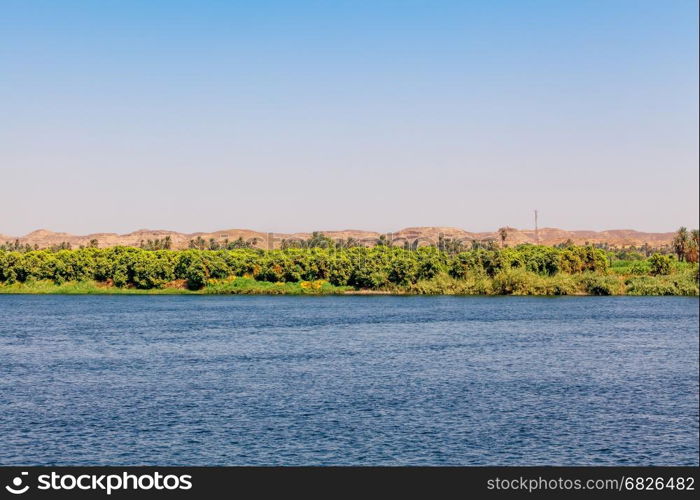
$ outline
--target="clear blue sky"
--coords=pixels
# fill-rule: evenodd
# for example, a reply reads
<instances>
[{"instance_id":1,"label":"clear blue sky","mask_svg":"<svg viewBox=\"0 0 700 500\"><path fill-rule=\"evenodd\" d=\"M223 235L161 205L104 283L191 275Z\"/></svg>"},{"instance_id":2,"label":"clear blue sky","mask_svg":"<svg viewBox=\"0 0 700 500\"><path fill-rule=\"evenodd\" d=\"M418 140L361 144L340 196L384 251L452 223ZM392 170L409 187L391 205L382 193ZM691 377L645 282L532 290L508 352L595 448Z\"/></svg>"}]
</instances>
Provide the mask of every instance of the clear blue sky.
<instances>
[{"instance_id":1,"label":"clear blue sky","mask_svg":"<svg viewBox=\"0 0 700 500\"><path fill-rule=\"evenodd\" d=\"M246 227L270 232L355 228L385 231L420 225L458 226L469 230L492 230L501 226L532 227L532 208L540 211L540 225L576 229L630 228L661 232L698 224L698 5L695 0L331 1L62 1L0 0L0 233L17 236L40 227L76 233L103 231L126 232L144 227L188 231Z\"/></svg>"}]
</instances>

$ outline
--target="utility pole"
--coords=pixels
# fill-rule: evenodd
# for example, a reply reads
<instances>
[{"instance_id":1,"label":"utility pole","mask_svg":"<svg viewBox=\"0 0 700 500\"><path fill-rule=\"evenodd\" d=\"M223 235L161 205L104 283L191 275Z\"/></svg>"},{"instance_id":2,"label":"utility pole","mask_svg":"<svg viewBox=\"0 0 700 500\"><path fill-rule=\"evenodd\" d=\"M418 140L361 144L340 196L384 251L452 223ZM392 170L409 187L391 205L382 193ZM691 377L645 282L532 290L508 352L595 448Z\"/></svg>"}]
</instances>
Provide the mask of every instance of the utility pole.
<instances>
[{"instance_id":1,"label":"utility pole","mask_svg":"<svg viewBox=\"0 0 700 500\"><path fill-rule=\"evenodd\" d=\"M537 246L540 243L538 229L538 210L535 209L534 211L535 227L535 234Z\"/></svg>"}]
</instances>

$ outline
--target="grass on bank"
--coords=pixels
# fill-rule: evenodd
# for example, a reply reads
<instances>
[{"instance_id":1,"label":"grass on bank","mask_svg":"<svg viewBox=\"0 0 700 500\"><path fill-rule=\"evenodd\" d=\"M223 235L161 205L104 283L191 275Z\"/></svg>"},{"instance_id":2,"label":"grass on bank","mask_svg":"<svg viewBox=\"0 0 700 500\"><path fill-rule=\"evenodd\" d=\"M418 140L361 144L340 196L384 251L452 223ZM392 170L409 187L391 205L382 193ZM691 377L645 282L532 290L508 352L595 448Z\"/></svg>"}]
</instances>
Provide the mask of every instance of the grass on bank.
<instances>
[{"instance_id":1,"label":"grass on bank","mask_svg":"<svg viewBox=\"0 0 700 500\"><path fill-rule=\"evenodd\" d=\"M464 279L456 279L447 275L440 275L432 279L393 289L398 293L444 295L523 295L546 296L571 295L661 295L698 296L699 292L696 269L688 268L670 275L648 276L622 275L623 274L582 273L577 275L559 274L552 276L544 276L521 269L510 269L501 271L492 278L477 275Z\"/></svg>"},{"instance_id":2,"label":"grass on bank","mask_svg":"<svg viewBox=\"0 0 700 500\"><path fill-rule=\"evenodd\" d=\"M431 279L405 285L391 285L378 290L358 290L349 286L335 286L324 280L292 282L268 282L246 277L233 277L210 281L200 290L189 290L183 280L177 280L159 288L143 289L132 287L117 287L106 283L94 281L67 282L58 285L50 280L30 280L26 282L0 285L0 294L147 294L170 295L174 294L217 295L237 294L248 295L323 295L359 293L426 295L522 295L545 296L570 295L658 295L699 296L697 269L688 267L666 275L653 276L617 273L613 271L608 274L594 273L543 275L516 268L504 270L492 277L480 274L458 279L443 273Z\"/></svg>"},{"instance_id":3,"label":"grass on bank","mask_svg":"<svg viewBox=\"0 0 700 500\"><path fill-rule=\"evenodd\" d=\"M276 283L260 281L251 278L239 277L232 277L227 279L217 280L209 280L206 286L198 290L191 290L186 287L184 280L174 281L161 288L141 289L134 287L118 287L105 283L94 281L65 282L59 285L50 280L32 280L22 283L0 284L0 294L114 294L179 295L186 294L199 295L214 294L218 295L233 294L244 294L253 295L257 294L274 295L316 295L341 294L353 287L336 287L325 281L305 281L293 283Z\"/></svg>"},{"instance_id":4,"label":"grass on bank","mask_svg":"<svg viewBox=\"0 0 700 500\"><path fill-rule=\"evenodd\" d=\"M608 269L610 273L620 275L637 275L635 276L649 275L652 271L652 266L650 260L612 260ZM681 262L673 260L669 262L670 267L670 271L672 274L679 273L683 273L690 270L697 269L697 264L689 262Z\"/></svg>"},{"instance_id":5,"label":"grass on bank","mask_svg":"<svg viewBox=\"0 0 700 500\"><path fill-rule=\"evenodd\" d=\"M274 282L258 281L252 278L240 277L229 277L231 278L216 280L209 280L207 284L200 292L206 294L234 294L299 295L317 295L340 294L352 289L352 287L344 286L335 286L324 280L292 282Z\"/></svg>"}]
</instances>

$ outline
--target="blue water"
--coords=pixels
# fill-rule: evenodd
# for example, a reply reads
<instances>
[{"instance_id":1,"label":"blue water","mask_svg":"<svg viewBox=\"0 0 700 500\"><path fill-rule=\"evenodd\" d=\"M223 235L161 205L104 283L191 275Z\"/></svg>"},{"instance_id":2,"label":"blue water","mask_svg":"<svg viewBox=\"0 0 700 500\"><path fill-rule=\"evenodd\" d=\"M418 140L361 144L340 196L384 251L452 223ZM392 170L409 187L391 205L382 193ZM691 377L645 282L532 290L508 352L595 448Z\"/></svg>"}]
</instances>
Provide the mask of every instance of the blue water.
<instances>
[{"instance_id":1,"label":"blue water","mask_svg":"<svg viewBox=\"0 0 700 500\"><path fill-rule=\"evenodd\" d=\"M585 297L567 298L353 297L53 296L0 296L0 464L224 465L245 464L476 464L481 465L698 464L698 300L694 298Z\"/></svg>"}]
</instances>

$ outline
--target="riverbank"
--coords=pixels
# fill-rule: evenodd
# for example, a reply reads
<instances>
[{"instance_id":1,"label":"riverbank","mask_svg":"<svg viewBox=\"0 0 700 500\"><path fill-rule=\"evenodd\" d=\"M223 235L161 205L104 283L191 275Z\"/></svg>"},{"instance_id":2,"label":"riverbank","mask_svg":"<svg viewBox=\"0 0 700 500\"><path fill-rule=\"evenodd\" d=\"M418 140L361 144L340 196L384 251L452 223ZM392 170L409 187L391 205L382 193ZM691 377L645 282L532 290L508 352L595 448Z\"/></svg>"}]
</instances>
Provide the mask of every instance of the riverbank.
<instances>
[{"instance_id":1,"label":"riverbank","mask_svg":"<svg viewBox=\"0 0 700 500\"><path fill-rule=\"evenodd\" d=\"M0 294L110 294L121 295L125 294L144 295L223 295L236 294L259 295L317 295L342 294L352 287L337 287L325 282L299 282L295 283L281 282L276 283L259 281L250 278L236 277L224 280L212 280L203 288L195 290L188 289L184 280L177 280L166 284L159 288L142 289L131 286L117 287L113 283L90 280L57 284L50 280L42 280L0 285Z\"/></svg>"},{"instance_id":2,"label":"riverbank","mask_svg":"<svg viewBox=\"0 0 700 500\"><path fill-rule=\"evenodd\" d=\"M194 290L187 288L186 280L175 280L157 288L143 289L132 286L117 287L111 282L101 282L92 280L64 282L58 285L51 280L32 280L0 285L0 294L78 294L195 295L452 295L517 295L550 296L572 295L576 296L595 295L678 296L699 296L699 289L694 273L688 271L662 276L642 276L588 273L577 275L567 275L543 276L522 270L507 270L493 277L477 276L465 279L458 279L445 275L439 275L431 279L405 285L392 285L379 289L365 289L348 286L336 286L324 280L291 282L275 282L261 281L246 277L232 277L216 280L209 280L202 288Z\"/></svg>"}]
</instances>

